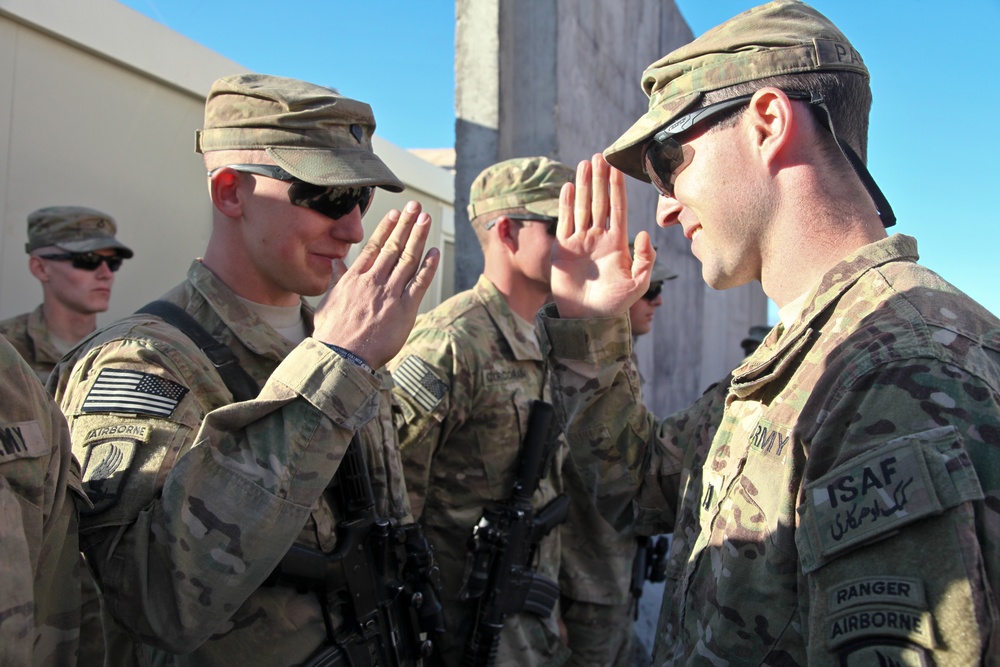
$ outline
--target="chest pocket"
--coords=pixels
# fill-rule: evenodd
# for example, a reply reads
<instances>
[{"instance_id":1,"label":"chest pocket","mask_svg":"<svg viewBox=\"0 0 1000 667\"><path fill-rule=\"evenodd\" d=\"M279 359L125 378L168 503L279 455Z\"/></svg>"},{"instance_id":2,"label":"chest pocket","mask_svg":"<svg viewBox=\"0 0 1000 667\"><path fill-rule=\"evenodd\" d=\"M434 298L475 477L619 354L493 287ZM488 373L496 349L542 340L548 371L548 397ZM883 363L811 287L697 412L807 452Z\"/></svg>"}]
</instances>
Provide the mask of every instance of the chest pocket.
<instances>
[{"instance_id":1,"label":"chest pocket","mask_svg":"<svg viewBox=\"0 0 1000 667\"><path fill-rule=\"evenodd\" d=\"M516 464L527 426L529 406L529 400L519 388L509 389L499 387L495 389L496 399L483 406L477 413L473 429L481 463L491 498L500 499L509 494L515 472Z\"/></svg>"},{"instance_id":2,"label":"chest pocket","mask_svg":"<svg viewBox=\"0 0 1000 667\"><path fill-rule=\"evenodd\" d=\"M702 632L710 632L709 648L714 653L731 657L740 664L759 664L775 646L784 633L790 632L797 608L797 560L794 541L794 525L796 493L792 479L795 470L789 460L751 445L741 466L727 478L717 474L706 473L702 499L702 530L708 539L698 556L688 584L688 623L702 626Z\"/></svg>"}]
</instances>

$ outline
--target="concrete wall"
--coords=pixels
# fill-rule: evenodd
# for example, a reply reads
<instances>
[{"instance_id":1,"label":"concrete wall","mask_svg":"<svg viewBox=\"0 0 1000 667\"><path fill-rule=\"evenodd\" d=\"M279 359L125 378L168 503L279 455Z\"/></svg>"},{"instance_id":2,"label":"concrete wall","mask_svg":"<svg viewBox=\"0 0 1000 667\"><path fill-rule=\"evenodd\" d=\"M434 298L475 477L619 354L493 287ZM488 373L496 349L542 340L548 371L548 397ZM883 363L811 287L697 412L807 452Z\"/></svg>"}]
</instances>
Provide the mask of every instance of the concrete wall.
<instances>
[{"instance_id":1,"label":"concrete wall","mask_svg":"<svg viewBox=\"0 0 1000 667\"><path fill-rule=\"evenodd\" d=\"M41 299L41 287L28 271L25 250L27 213L46 205L77 204L104 210L119 222L119 238L137 253L118 273L109 312L99 318L100 324L131 312L183 279L189 262L204 250L210 229L210 208L202 159L194 151L194 131L202 125L204 98L215 78L248 70L112 0L0 0L0 245L0 319L33 309ZM375 136L375 150L408 187L401 195L379 190L365 225L369 232L389 207L401 208L408 199L419 199L435 221L432 243L442 248L444 261L424 307L428 309L453 292L453 175Z\"/></svg>"},{"instance_id":2,"label":"concrete wall","mask_svg":"<svg viewBox=\"0 0 1000 667\"><path fill-rule=\"evenodd\" d=\"M647 100L639 86L641 72L651 63L694 37L672 0L631 0L623 3L604 0L457 0L456 63L456 287L462 289L475 282L482 268L481 251L469 227L465 210L471 181L484 168L497 161L525 155L548 155L573 166L609 145L647 109ZM737 366L743 354L739 345L751 325L766 323L766 300L758 284L722 293L707 288L701 278L700 264L690 253L689 244L678 228L663 230L654 225L655 191L648 185L629 178L630 233L648 229L664 260L681 278L664 286L665 305L658 311L653 333L639 340L637 347L649 404L664 416L693 402L707 386Z\"/></svg>"}]
</instances>

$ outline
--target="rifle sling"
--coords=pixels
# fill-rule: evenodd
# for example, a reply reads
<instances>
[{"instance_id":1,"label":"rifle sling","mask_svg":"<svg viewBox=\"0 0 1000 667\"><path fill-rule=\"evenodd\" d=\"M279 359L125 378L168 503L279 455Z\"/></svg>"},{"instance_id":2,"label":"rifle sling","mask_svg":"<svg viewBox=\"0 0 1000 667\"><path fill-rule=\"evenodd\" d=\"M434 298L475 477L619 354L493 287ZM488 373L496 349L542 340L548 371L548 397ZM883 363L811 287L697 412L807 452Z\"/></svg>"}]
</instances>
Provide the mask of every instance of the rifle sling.
<instances>
[{"instance_id":1,"label":"rifle sling","mask_svg":"<svg viewBox=\"0 0 1000 667\"><path fill-rule=\"evenodd\" d=\"M237 402L253 399L259 394L258 384L241 366L238 359L229 347L221 343L215 338L185 310L174 304L163 300L156 300L140 308L136 313L153 315L178 329L197 345L213 364L222 380Z\"/></svg>"}]
</instances>

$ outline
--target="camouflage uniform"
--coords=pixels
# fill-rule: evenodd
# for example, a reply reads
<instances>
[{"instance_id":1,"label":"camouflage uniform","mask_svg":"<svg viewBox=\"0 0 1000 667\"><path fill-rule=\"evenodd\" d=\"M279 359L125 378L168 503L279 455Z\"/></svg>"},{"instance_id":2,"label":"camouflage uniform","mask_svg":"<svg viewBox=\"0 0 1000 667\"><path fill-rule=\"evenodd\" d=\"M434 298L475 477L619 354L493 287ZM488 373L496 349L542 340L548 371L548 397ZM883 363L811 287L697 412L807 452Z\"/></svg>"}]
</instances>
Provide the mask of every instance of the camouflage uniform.
<instances>
[{"instance_id":1,"label":"camouflage uniform","mask_svg":"<svg viewBox=\"0 0 1000 667\"><path fill-rule=\"evenodd\" d=\"M51 206L34 211L28 215L26 252L30 253L40 248L52 246L64 251L74 253L83 253L101 249L114 250L121 258L131 258L134 252L115 238L117 227L111 216L96 210L79 206ZM38 376L43 386L62 353L56 348L44 318L43 306L39 305L34 311L13 317L0 323L0 334L7 338Z\"/></svg>"},{"instance_id":2,"label":"camouflage uniform","mask_svg":"<svg viewBox=\"0 0 1000 667\"><path fill-rule=\"evenodd\" d=\"M1000 646L998 597L1000 576L1000 476L1000 320L919 264L914 239L897 235L862 248L832 269L809 297L799 318L787 330L780 324L734 374L718 431L711 432L721 403L713 393L697 406L658 423L636 399L634 382L621 374L630 346L626 318L582 321L543 317L557 370L554 390L571 425L569 437L589 483L598 483L601 511L621 527L635 521L637 531L675 530L653 664L849 664L920 664L931 655L935 665L995 664Z\"/></svg>"},{"instance_id":3,"label":"camouflage uniform","mask_svg":"<svg viewBox=\"0 0 1000 667\"><path fill-rule=\"evenodd\" d=\"M34 311L16 316L0 323L0 334L8 340L36 374L40 382L44 384L55 365L62 355L53 344L43 316L43 306L39 305Z\"/></svg>"},{"instance_id":4,"label":"camouflage uniform","mask_svg":"<svg viewBox=\"0 0 1000 667\"><path fill-rule=\"evenodd\" d=\"M79 468L73 457L65 422L57 407L13 347L0 338L0 391L4 398L0 412L0 665L75 665L80 621L80 584L77 499L82 498Z\"/></svg>"},{"instance_id":5,"label":"camouflage uniform","mask_svg":"<svg viewBox=\"0 0 1000 667\"><path fill-rule=\"evenodd\" d=\"M236 403L211 360L182 331L150 315L133 315L96 332L57 366L49 383L69 420L74 450L83 465L83 483L95 507L82 517L81 544L95 569L111 615L140 641L142 658L160 665L288 665L303 662L320 646L343 624L335 607L324 615L316 595L277 582L262 586L293 542L330 553L336 545L335 529L344 512L328 487L355 432L361 433L379 514L400 519L410 516L390 411L390 375L373 373L313 337L292 345L249 309L224 282L196 260L185 281L162 298L183 308L232 353L261 388L257 398ZM248 73L216 80L206 104L205 129L198 134L198 151L263 149L298 178L326 186L359 181L401 191L402 185L370 149L374 121L369 107L309 83ZM312 329L312 310L302 304L307 331Z\"/></svg>"},{"instance_id":6,"label":"camouflage uniform","mask_svg":"<svg viewBox=\"0 0 1000 667\"><path fill-rule=\"evenodd\" d=\"M56 394L69 421L76 455L84 466L83 480L95 507L82 518L81 543L98 572L110 611L139 637L150 660L173 660L167 664L295 664L310 655L326 637L317 597L283 586L259 587L292 542L329 552L335 545L336 512L325 490L355 429L362 428L378 508L382 515L405 519L408 512L389 405L389 375L365 373L312 338L293 346L245 307L228 288L197 261L189 270L188 279L162 298L183 308L235 353L244 369L263 387L257 399L236 404L209 359L179 330L151 316L134 315L103 329L57 368ZM101 375L121 369L154 377L172 404L168 414L156 415L94 410L86 403ZM303 314L311 328L311 311L303 304Z\"/></svg>"},{"instance_id":7,"label":"camouflage uniform","mask_svg":"<svg viewBox=\"0 0 1000 667\"><path fill-rule=\"evenodd\" d=\"M407 487L414 514L424 526L428 540L433 544L442 575L442 599L448 632L438 646L445 665L458 664L475 615L475 602L463 601L461 595L467 573L467 542L487 503L509 497L514 479L514 468L526 430L530 403L547 395L542 355L536 338L525 338L501 293L482 275L474 288L454 296L418 319L404 348L390 366L396 385L394 393L400 413L399 435ZM568 653L559 638L555 612L547 620L526 612L506 618L496 665L561 665ZM554 530L540 543L538 572L556 581L559 573L559 532ZM533 498L533 507L540 508L559 493L558 465L553 465L551 475L542 481Z\"/></svg>"}]
</instances>

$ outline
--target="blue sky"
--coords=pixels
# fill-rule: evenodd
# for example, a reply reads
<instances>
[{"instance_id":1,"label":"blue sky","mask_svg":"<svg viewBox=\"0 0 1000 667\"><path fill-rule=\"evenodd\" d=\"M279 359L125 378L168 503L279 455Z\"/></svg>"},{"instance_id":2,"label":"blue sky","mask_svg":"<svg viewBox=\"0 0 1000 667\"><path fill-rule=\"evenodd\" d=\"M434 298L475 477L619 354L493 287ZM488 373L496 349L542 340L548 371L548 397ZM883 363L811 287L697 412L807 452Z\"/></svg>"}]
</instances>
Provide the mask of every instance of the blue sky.
<instances>
[{"instance_id":1,"label":"blue sky","mask_svg":"<svg viewBox=\"0 0 1000 667\"><path fill-rule=\"evenodd\" d=\"M994 199L1000 177L1000 48L1000 0L960 0L944 3L927 0L813 0L811 4L832 19L860 52L871 72L874 99L869 144L869 169L893 207L899 222L892 230L917 237L923 263L1000 315L1000 209ZM252 70L300 78L339 89L342 94L369 102L375 111L380 136L405 148L444 147L454 143L454 2L450 0L367 0L363 3L340 0L244 0L238 3L197 0L122 0L125 4ZM753 0L676 0L695 35L760 2ZM634 72L637 92L640 72Z\"/></svg>"}]
</instances>

